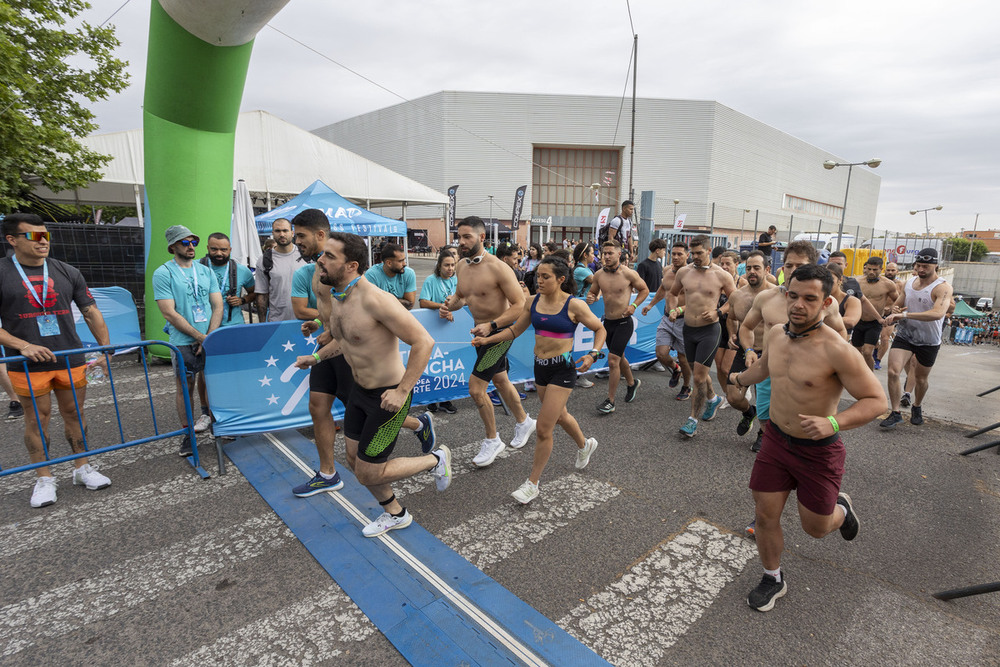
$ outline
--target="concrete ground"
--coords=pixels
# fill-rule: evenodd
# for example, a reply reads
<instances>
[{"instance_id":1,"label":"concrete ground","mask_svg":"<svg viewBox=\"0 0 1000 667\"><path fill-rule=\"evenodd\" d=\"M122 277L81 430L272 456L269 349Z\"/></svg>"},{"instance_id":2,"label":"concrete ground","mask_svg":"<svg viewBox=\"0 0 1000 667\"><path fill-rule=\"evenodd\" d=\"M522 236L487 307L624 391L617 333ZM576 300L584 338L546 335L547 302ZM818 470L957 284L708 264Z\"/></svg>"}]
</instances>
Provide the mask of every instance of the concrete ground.
<instances>
[{"instance_id":1,"label":"concrete ground","mask_svg":"<svg viewBox=\"0 0 1000 667\"><path fill-rule=\"evenodd\" d=\"M616 665L727 664L906 665L921 664L1000 665L1000 592L942 603L931 592L1000 580L1000 458L991 450L963 458L958 452L991 436L966 441L962 434L999 420L1000 391L978 399L974 394L1000 384L1000 352L994 348L945 346L941 352L924 408L927 424L881 432L874 423L845 435L849 454L844 489L851 494L862 523L859 538L848 544L836 533L818 541L802 532L793 506L784 515L787 594L767 615L749 609L744 598L762 576L754 545L742 532L753 512L747 481L752 463L751 436L735 436L736 413L725 408L691 440L677 434L689 405L675 401L666 373L644 372L636 400L603 417L594 409L606 393L605 380L572 393L569 409L600 445L585 471L574 469L572 443L560 432L536 502L524 508L509 498L530 470L533 445L507 451L488 469L471 466L483 429L469 399L461 400L457 415L436 415L438 437L455 452L455 482L442 494L427 473L394 486L415 520L504 586ZM177 442L153 443L101 456L97 462L114 485L97 493L71 485L68 465L58 466L59 502L45 509L30 509L31 473L0 479L0 653L4 664L301 664L400 665L405 661L332 581L232 465L228 474L201 481L176 454ZM119 403L127 438L146 436L153 429L140 366L126 359L117 368ZM88 399L89 435L96 444L118 439L117 423L107 386L92 389ZM153 366L153 400L159 422L173 427L173 382L167 366ZM0 466L7 468L25 461L20 421L0 422ZM204 435L199 446L206 468L215 473L213 442ZM398 456L418 453L416 440L404 432L396 449ZM57 417L51 426L56 453L65 449ZM510 439L513 420L498 413L501 436ZM536 414L537 396L529 393L524 406Z\"/></svg>"}]
</instances>

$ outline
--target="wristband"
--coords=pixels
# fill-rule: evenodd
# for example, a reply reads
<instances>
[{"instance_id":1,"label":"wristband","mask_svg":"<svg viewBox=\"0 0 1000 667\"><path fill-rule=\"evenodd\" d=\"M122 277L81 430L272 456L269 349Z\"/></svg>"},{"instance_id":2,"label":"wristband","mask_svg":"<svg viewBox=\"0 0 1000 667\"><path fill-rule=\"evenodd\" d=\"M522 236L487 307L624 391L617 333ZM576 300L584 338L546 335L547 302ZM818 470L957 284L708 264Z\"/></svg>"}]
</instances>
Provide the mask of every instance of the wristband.
<instances>
[{"instance_id":1,"label":"wristband","mask_svg":"<svg viewBox=\"0 0 1000 667\"><path fill-rule=\"evenodd\" d=\"M313 320L315 323L321 327L323 327L323 325L322 321L318 318L317 318Z\"/></svg>"},{"instance_id":2,"label":"wristband","mask_svg":"<svg viewBox=\"0 0 1000 667\"><path fill-rule=\"evenodd\" d=\"M834 434L838 433L840 429L839 425L836 419L832 416L828 416L827 418L833 427L834 431Z\"/></svg>"},{"instance_id":3,"label":"wristband","mask_svg":"<svg viewBox=\"0 0 1000 667\"><path fill-rule=\"evenodd\" d=\"M751 347L749 347L745 349L745 353L755 352L755 350Z\"/></svg>"},{"instance_id":4,"label":"wristband","mask_svg":"<svg viewBox=\"0 0 1000 667\"><path fill-rule=\"evenodd\" d=\"M634 308L632 309L637 309L638 307L637 303L636 302L632 302L630 305Z\"/></svg>"},{"instance_id":5,"label":"wristband","mask_svg":"<svg viewBox=\"0 0 1000 667\"><path fill-rule=\"evenodd\" d=\"M316 358L317 363L323 362L318 352L314 352L312 356Z\"/></svg>"}]
</instances>

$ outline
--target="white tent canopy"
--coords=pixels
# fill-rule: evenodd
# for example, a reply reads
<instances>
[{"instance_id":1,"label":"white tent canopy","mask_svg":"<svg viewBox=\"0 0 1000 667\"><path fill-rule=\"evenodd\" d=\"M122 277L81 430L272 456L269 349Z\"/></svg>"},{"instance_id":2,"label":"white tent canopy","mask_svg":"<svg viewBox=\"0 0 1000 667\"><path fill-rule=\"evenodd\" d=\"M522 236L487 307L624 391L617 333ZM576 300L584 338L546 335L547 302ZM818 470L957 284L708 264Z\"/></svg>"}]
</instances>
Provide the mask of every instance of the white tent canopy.
<instances>
[{"instance_id":1,"label":"white tent canopy","mask_svg":"<svg viewBox=\"0 0 1000 667\"><path fill-rule=\"evenodd\" d=\"M237 125L234 164L234 191L237 179L244 179L251 193L266 198L291 198L319 178L346 198L367 208L405 205L448 204L447 196L325 140L264 111L252 111L240 114ZM36 194L57 203L138 205L141 201L140 189L143 184L143 136L141 128L129 131L90 136L80 141L89 148L113 158L104 170L104 178L84 189L54 193L41 186L36 188Z\"/></svg>"}]
</instances>

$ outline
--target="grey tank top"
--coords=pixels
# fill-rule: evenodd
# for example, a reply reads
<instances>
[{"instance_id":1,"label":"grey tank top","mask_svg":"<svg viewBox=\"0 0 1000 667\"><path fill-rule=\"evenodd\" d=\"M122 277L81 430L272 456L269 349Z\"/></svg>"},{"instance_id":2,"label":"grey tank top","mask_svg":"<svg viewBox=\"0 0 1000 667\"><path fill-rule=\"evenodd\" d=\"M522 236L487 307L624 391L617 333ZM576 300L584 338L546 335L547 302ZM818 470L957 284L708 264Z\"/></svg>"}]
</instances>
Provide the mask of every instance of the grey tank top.
<instances>
[{"instance_id":1,"label":"grey tank top","mask_svg":"<svg viewBox=\"0 0 1000 667\"><path fill-rule=\"evenodd\" d=\"M896 335L910 343L916 345L936 346L941 344L941 338L943 322L943 318L931 321L920 321L908 319L904 319L899 322ZM927 311L933 307L934 301L931 293L934 288L945 281L940 277L934 282L919 290L915 289L914 285L917 278L913 276L907 281L904 288L907 311L911 313L919 313Z\"/></svg>"}]
</instances>

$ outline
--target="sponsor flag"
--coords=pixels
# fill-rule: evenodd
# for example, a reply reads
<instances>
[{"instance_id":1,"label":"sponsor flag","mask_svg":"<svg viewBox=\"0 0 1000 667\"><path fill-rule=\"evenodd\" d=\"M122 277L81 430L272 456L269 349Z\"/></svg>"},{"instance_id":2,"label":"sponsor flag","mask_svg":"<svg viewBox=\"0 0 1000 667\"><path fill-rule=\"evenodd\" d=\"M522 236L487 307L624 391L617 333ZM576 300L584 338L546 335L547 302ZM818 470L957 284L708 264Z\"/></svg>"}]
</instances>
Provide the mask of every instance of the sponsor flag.
<instances>
[{"instance_id":1,"label":"sponsor flag","mask_svg":"<svg viewBox=\"0 0 1000 667\"><path fill-rule=\"evenodd\" d=\"M459 185L455 185L448 188L447 194L448 194L447 225L450 235L458 232L455 226L456 202Z\"/></svg>"},{"instance_id":2,"label":"sponsor flag","mask_svg":"<svg viewBox=\"0 0 1000 667\"><path fill-rule=\"evenodd\" d=\"M527 185L522 185L516 189L511 221L511 229L516 232L519 227L519 219L521 215L525 193L526 193Z\"/></svg>"}]
</instances>

